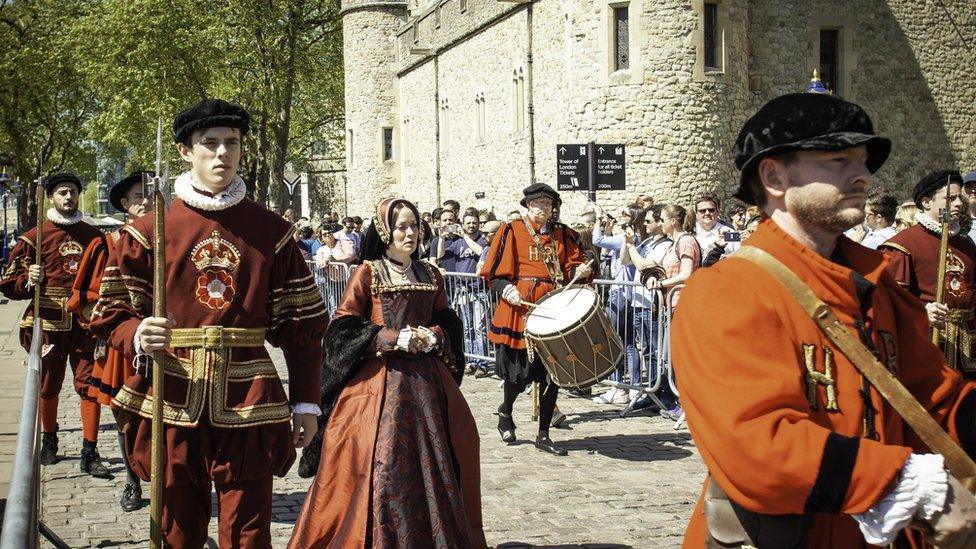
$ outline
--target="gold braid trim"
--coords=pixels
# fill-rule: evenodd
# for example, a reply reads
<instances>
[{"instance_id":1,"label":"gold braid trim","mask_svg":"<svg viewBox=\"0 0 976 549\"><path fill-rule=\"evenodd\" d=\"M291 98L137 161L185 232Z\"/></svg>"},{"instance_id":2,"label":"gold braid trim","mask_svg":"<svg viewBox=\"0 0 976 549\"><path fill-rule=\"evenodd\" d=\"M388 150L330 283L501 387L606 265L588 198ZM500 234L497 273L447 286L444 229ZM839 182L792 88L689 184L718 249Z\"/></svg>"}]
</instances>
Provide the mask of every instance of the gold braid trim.
<instances>
[{"instance_id":1,"label":"gold braid trim","mask_svg":"<svg viewBox=\"0 0 976 549\"><path fill-rule=\"evenodd\" d=\"M275 246L275 254L279 253L284 247L290 239L292 239L294 234L297 228L293 225L286 231L286 234L282 238Z\"/></svg>"},{"instance_id":2,"label":"gold braid trim","mask_svg":"<svg viewBox=\"0 0 976 549\"><path fill-rule=\"evenodd\" d=\"M131 225L124 225L120 230L126 232L131 236L145 248L149 250L153 249L147 237L140 232Z\"/></svg>"},{"instance_id":3,"label":"gold braid trim","mask_svg":"<svg viewBox=\"0 0 976 549\"><path fill-rule=\"evenodd\" d=\"M972 336L967 325L974 317L974 310L964 309L951 309L947 315L945 327L939 331L941 336L942 345L947 364L954 369L968 371L972 371L974 367L971 362Z\"/></svg>"},{"instance_id":4,"label":"gold braid trim","mask_svg":"<svg viewBox=\"0 0 976 549\"><path fill-rule=\"evenodd\" d=\"M907 249L899 244L895 243L889 241L884 243L879 246L880 249L885 247L900 251L907 255L911 256L911 252Z\"/></svg>"}]
</instances>

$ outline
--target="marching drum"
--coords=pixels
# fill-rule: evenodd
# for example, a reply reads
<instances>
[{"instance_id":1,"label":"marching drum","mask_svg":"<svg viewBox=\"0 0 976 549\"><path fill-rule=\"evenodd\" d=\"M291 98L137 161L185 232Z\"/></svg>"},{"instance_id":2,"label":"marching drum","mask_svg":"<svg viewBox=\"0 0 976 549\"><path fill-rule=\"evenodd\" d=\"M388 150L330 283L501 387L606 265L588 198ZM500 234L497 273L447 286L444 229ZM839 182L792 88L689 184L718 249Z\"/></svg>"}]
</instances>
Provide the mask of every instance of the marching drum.
<instances>
[{"instance_id":1,"label":"marching drum","mask_svg":"<svg viewBox=\"0 0 976 549\"><path fill-rule=\"evenodd\" d=\"M528 313L524 331L530 360L537 354L555 384L564 388L586 388L602 380L610 374L623 357L624 347L620 337L613 328L603 308L598 294L591 288L584 286L570 286L562 290L556 290L543 296Z\"/></svg>"}]
</instances>

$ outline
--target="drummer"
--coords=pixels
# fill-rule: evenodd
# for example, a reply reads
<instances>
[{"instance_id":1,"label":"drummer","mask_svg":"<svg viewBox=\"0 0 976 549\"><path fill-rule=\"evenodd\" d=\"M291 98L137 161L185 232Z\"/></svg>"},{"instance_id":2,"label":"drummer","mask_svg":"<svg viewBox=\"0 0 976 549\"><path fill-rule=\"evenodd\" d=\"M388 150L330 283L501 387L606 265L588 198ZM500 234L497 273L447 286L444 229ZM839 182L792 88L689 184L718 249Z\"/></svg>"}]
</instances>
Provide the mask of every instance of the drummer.
<instances>
[{"instance_id":1,"label":"drummer","mask_svg":"<svg viewBox=\"0 0 976 549\"><path fill-rule=\"evenodd\" d=\"M529 361L523 334L528 307L523 303L534 303L551 291L567 284L578 274L580 282L589 282L594 272L586 265L577 233L553 219L553 211L562 204L558 193L549 185L538 183L524 189L521 204L528 211L525 215L503 224L496 233L480 274L501 298L495 310L489 332L489 341L496 344L496 372L503 380L504 399L498 410L498 429L503 441L510 444L516 442L515 426L511 415L515 399L530 382L539 382L539 431L534 444L540 450L560 456L567 455L567 451L553 443L549 436L549 427L557 399L558 388L550 379L538 356Z\"/></svg>"}]
</instances>

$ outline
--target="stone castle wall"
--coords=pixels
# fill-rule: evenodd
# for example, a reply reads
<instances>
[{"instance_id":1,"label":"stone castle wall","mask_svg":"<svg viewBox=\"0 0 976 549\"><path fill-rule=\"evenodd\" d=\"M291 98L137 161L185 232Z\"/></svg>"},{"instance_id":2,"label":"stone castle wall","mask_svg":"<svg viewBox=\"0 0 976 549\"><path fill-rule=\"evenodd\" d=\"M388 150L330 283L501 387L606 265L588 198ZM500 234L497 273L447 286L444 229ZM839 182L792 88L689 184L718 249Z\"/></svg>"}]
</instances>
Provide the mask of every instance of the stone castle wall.
<instances>
[{"instance_id":1,"label":"stone castle wall","mask_svg":"<svg viewBox=\"0 0 976 549\"><path fill-rule=\"evenodd\" d=\"M381 162L380 151L364 150L360 136L380 129L356 128L356 161L349 171L349 186L363 191L351 200L350 211L366 211L387 189L406 195L427 209L450 197L469 205L480 190L502 215L516 205L522 188L534 180L555 184L555 148L559 143L624 143L627 147L627 192L598 192L598 200L607 207L620 207L639 192L649 192L660 200L686 204L703 191L714 189L729 197L738 178L729 155L739 127L764 101L782 93L803 91L818 60L819 28L842 28L842 96L866 107L880 131L896 142L892 158L877 180L904 193L924 171L946 166L976 170L976 89L965 77L976 59L963 47L950 20L936 3L911 0L812 0L800 3L784 0L722 0L719 5L725 55L723 72L703 73L701 58L701 0L631 0L631 70L609 71L610 8L607 0L539 0L531 5L531 34L528 5L486 0L468 0L463 13L458 0L445 0L421 7L412 6L407 20L391 31L388 18L381 29L367 10L346 16L347 125L367 125L387 115L398 128L396 162ZM521 132L513 130L513 74L525 73L533 124ZM944 2L964 37L975 37L976 18L964 0ZM486 139L478 140L476 99L485 98ZM565 193L567 215L585 203L585 192ZM383 31L395 42L388 48L374 38ZM445 103L449 113L449 129L440 121ZM373 73L390 69L389 82ZM377 59L376 49L387 51L389 59ZM349 70L355 62L367 68Z\"/></svg>"}]
</instances>

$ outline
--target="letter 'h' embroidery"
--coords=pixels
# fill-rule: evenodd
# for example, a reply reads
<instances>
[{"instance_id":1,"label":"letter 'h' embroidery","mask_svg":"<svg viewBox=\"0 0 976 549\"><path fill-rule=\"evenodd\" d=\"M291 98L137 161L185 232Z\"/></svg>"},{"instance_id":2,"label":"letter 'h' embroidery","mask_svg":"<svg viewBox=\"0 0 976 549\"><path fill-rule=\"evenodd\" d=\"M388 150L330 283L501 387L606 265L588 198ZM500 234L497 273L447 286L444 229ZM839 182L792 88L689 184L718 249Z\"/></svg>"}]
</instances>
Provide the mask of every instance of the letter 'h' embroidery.
<instances>
[{"instance_id":1,"label":"letter 'h' embroidery","mask_svg":"<svg viewBox=\"0 0 976 549\"><path fill-rule=\"evenodd\" d=\"M825 410L830 411L839 411L836 396L835 380L832 376L833 364L833 351L824 345L824 369L822 373L816 369L816 345L803 344L804 358L806 370L805 380L807 391L807 400L813 410L819 410L819 401L817 393L818 384L825 386L827 399Z\"/></svg>"}]
</instances>

